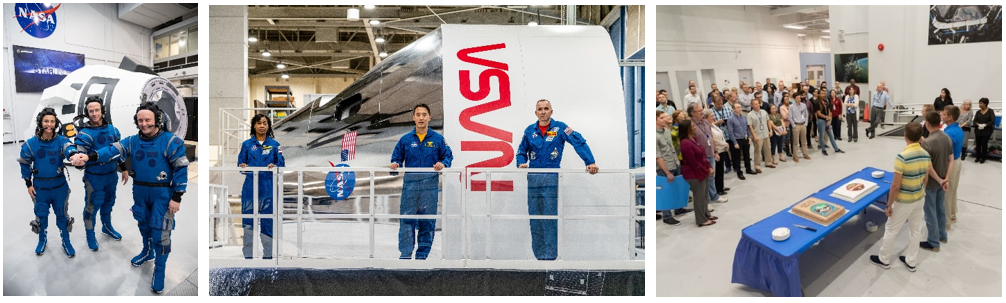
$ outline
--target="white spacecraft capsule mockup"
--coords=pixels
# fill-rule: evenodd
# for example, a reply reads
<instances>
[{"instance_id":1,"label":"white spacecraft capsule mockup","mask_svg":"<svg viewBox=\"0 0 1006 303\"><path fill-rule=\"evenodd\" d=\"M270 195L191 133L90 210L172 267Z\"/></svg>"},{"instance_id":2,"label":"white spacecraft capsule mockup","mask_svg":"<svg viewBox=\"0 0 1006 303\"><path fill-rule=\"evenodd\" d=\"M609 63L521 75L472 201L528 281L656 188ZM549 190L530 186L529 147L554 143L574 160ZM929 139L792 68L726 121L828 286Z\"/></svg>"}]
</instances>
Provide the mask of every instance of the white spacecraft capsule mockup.
<instances>
[{"instance_id":1,"label":"white spacecraft capsule mockup","mask_svg":"<svg viewBox=\"0 0 1006 303\"><path fill-rule=\"evenodd\" d=\"M86 99L92 96L98 96L103 100L106 111L104 118L117 127L123 138L137 134L133 119L137 107L143 102L153 102L163 111L166 126L164 130L181 137L185 136L188 128L187 111L185 104L177 89L171 82L155 74L147 67L139 65L125 57L119 68L102 65L87 65L69 74L58 84L45 89L41 95L41 101L31 117L35 117L43 108L50 107L55 110L64 126L60 133L72 137L75 131L71 125L75 117L86 114L85 103ZM35 127L31 126L25 132L25 138L33 136Z\"/></svg>"}]
</instances>

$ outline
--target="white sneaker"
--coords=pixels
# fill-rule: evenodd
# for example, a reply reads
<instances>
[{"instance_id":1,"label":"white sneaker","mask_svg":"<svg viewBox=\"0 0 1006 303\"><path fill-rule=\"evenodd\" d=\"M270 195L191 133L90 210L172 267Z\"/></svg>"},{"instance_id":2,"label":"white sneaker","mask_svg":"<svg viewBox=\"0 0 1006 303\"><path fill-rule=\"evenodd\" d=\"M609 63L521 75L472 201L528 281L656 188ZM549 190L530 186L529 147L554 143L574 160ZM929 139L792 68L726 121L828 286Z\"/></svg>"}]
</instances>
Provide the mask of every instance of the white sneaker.
<instances>
[{"instance_id":1,"label":"white sneaker","mask_svg":"<svg viewBox=\"0 0 1006 303\"><path fill-rule=\"evenodd\" d=\"M715 201L712 202L723 203L724 203L728 202L728 198L722 197L721 195L720 199L719 199Z\"/></svg>"}]
</instances>

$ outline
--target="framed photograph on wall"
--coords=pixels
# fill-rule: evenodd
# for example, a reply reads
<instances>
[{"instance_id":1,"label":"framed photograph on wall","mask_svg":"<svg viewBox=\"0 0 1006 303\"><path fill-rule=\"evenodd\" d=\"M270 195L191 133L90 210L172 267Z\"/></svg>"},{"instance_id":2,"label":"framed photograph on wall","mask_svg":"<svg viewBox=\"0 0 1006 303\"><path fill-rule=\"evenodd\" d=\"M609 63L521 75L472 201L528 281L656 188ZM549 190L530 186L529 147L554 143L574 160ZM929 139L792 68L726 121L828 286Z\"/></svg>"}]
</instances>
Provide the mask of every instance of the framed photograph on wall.
<instances>
[{"instance_id":1,"label":"framed photograph on wall","mask_svg":"<svg viewBox=\"0 0 1006 303\"><path fill-rule=\"evenodd\" d=\"M834 63L836 82L849 82L850 79L855 79L857 83L868 83L868 76L869 72L868 67L868 53L855 53L851 54L835 54Z\"/></svg>"},{"instance_id":2,"label":"framed photograph on wall","mask_svg":"<svg viewBox=\"0 0 1006 303\"><path fill-rule=\"evenodd\" d=\"M1002 41L1002 26L1001 5L931 5L929 12L928 44L931 45Z\"/></svg>"}]
</instances>

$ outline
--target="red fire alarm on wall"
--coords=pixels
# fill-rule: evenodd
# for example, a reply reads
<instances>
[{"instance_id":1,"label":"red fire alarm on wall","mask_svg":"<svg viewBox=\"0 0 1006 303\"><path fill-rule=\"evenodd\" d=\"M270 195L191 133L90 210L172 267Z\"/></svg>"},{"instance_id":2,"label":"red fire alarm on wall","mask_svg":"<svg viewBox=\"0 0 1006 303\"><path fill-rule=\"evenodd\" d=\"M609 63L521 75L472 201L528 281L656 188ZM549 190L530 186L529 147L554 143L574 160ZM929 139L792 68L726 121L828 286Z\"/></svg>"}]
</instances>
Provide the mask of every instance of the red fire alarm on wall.
<instances>
[{"instance_id":1,"label":"red fire alarm on wall","mask_svg":"<svg viewBox=\"0 0 1006 303\"><path fill-rule=\"evenodd\" d=\"M885 47L884 48L884 44L880 43L882 44L878 44L878 49L879 51L883 51Z\"/></svg>"}]
</instances>

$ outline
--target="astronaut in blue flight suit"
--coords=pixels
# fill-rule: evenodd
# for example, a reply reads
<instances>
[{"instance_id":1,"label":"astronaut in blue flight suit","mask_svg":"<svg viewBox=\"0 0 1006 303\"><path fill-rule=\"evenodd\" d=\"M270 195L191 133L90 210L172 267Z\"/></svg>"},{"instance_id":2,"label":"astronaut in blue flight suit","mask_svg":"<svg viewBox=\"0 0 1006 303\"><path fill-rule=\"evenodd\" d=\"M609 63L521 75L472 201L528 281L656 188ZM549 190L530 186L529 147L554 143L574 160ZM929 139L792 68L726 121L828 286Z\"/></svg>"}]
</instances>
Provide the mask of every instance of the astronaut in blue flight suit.
<instances>
[{"instance_id":1,"label":"astronaut in blue flight suit","mask_svg":"<svg viewBox=\"0 0 1006 303\"><path fill-rule=\"evenodd\" d=\"M117 178L116 171L120 171L123 184L127 182L129 178L125 168L125 163L121 158L109 162L93 163L86 164L84 170L85 204L83 215L87 245L93 251L98 250L98 245L94 230L95 224L95 214L100 214L102 227L100 232L117 241L121 240L121 235L111 226L111 215L116 196ZM85 100L85 109L88 121L76 125L77 132L75 142L78 151L85 154L91 151L107 147L121 140L121 136L117 128L110 124L104 119L105 109L102 99L93 95Z\"/></svg>"},{"instance_id":2,"label":"astronaut in blue flight suit","mask_svg":"<svg viewBox=\"0 0 1006 303\"><path fill-rule=\"evenodd\" d=\"M57 133L63 127L57 118L55 110L47 107L40 112L35 120L37 124L34 136L25 141L21 148L20 156L17 160L20 166L21 176L25 181L28 192L34 205L35 219L30 224L33 232L39 235L38 243L35 251L36 255L42 255L47 245L47 232L49 209L51 207L56 216L56 224L60 232L64 252L71 258L76 255L70 241L69 234L72 229L73 218L68 216L68 206L69 188L66 180L64 159L70 159L78 153L75 147L68 138Z\"/></svg>"},{"instance_id":3,"label":"astronaut in blue flight suit","mask_svg":"<svg viewBox=\"0 0 1006 303\"><path fill-rule=\"evenodd\" d=\"M271 122L265 114L257 114L251 120L251 137L243 142L238 157L238 167L285 167L285 162L280 145L274 138ZM273 172L259 172L258 185L259 214L273 214ZM253 172L244 172L246 178L242 188L241 198L242 202L242 214L254 214L254 194L255 188ZM259 227L261 231L261 240L263 248L263 258L272 259L273 219L261 219ZM246 218L242 220L244 231L244 245L242 250L245 258L250 259L253 255L252 246L254 232L252 228L254 219Z\"/></svg>"},{"instance_id":4,"label":"astronaut in blue flight suit","mask_svg":"<svg viewBox=\"0 0 1006 303\"><path fill-rule=\"evenodd\" d=\"M562 122L550 119L553 111L550 101L543 99L536 102L536 114L538 121L525 129L524 134L516 154L516 162L519 168L560 168L564 146L566 142L570 143L586 165L586 170L591 174L596 174L598 170L591 152L584 138L577 132ZM528 207L529 215L557 215L557 203L558 173L528 173L527 177L528 187ZM557 256L557 220L551 219L531 219L530 224L533 253L538 260L555 260Z\"/></svg>"},{"instance_id":5,"label":"astronaut in blue flight suit","mask_svg":"<svg viewBox=\"0 0 1006 303\"><path fill-rule=\"evenodd\" d=\"M431 167L438 171L446 167L450 167L453 155L443 136L429 128L430 110L426 103L414 106L413 119L416 125L414 130L402 136L394 149L389 167L394 170L400 167ZM439 177L439 173L405 173L400 205L400 215L437 215ZM425 260L428 256L432 247L435 231L435 219L400 219L399 243L400 259L412 259L412 254L415 247L416 231L418 227L418 247L415 253L415 260Z\"/></svg>"},{"instance_id":6,"label":"astronaut in blue flight suit","mask_svg":"<svg viewBox=\"0 0 1006 303\"><path fill-rule=\"evenodd\" d=\"M134 204L131 209L133 216L137 221L142 238L143 250L129 262L134 266L140 266L147 261L155 260L151 286L151 290L156 293L162 293L164 286L165 265L171 250L171 242L170 235L175 226L175 213L179 211L181 198L186 190L188 160L182 139L169 132L161 130L164 126L164 115L154 103L142 103L137 109L134 120L139 132L105 148L90 151L87 155L78 154L80 161L97 162L102 163L116 160L120 157L129 157L132 161L130 174L133 178L133 196Z\"/></svg>"}]
</instances>

